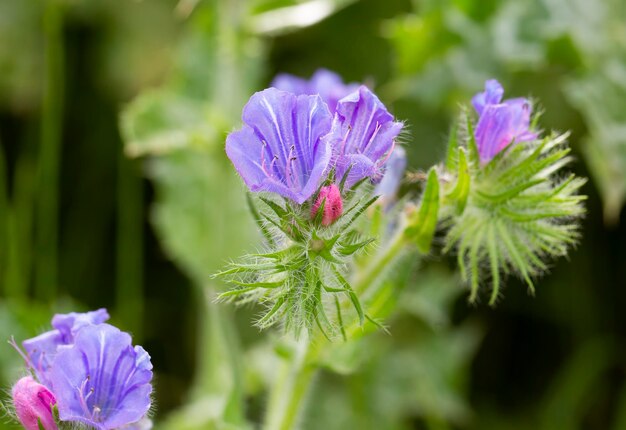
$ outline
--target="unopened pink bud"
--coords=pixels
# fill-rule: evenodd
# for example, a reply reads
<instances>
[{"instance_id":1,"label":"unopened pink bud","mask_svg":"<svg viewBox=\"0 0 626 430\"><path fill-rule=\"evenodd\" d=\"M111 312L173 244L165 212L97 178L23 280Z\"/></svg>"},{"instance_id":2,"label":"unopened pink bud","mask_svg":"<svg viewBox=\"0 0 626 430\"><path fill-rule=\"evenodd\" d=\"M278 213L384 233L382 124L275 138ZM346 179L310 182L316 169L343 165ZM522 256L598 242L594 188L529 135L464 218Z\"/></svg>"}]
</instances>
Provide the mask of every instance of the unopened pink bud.
<instances>
[{"instance_id":1,"label":"unopened pink bud","mask_svg":"<svg viewBox=\"0 0 626 430\"><path fill-rule=\"evenodd\" d=\"M311 215L314 219L323 201L325 201L323 209L322 220L322 225L327 226L331 225L334 222L343 214L343 203L341 197L339 188L334 184L322 187L316 200L311 210Z\"/></svg>"},{"instance_id":2,"label":"unopened pink bud","mask_svg":"<svg viewBox=\"0 0 626 430\"><path fill-rule=\"evenodd\" d=\"M12 390L12 396L16 414L20 422L26 430L39 430L38 419L45 430L59 430L52 415L52 408L56 403L55 395L44 386L38 383L31 377L28 376L20 379L14 386Z\"/></svg>"}]
</instances>

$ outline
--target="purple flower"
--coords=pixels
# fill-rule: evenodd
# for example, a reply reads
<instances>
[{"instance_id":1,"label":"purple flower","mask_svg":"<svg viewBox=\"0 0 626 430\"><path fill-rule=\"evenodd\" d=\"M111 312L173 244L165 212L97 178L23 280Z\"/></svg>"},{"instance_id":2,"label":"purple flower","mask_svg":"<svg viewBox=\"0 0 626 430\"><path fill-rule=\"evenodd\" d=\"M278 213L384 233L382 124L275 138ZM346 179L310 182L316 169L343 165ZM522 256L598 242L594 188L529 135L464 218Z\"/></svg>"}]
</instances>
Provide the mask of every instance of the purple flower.
<instances>
[{"instance_id":1,"label":"purple flower","mask_svg":"<svg viewBox=\"0 0 626 430\"><path fill-rule=\"evenodd\" d=\"M131 336L108 324L86 325L78 331L72 345L59 348L49 373L53 391L56 396L60 419L64 421L77 421L102 430L116 429L140 421L150 409L152 386L152 367L149 356L145 350L139 346L133 347Z\"/></svg>"},{"instance_id":2,"label":"purple flower","mask_svg":"<svg viewBox=\"0 0 626 430\"><path fill-rule=\"evenodd\" d=\"M56 403L55 396L44 386L38 383L31 376L27 376L20 379L12 388L12 399L16 415L19 421L26 430L40 430L39 422L44 430L57 430L58 428L53 418L52 408Z\"/></svg>"},{"instance_id":3,"label":"purple flower","mask_svg":"<svg viewBox=\"0 0 626 430\"><path fill-rule=\"evenodd\" d=\"M82 328L88 325L103 323L109 319L109 315L105 309L100 309L95 311L84 313L80 313L58 314L53 317L52 322L53 330L44 333L34 338L24 341L22 344L26 352L28 365L33 369L38 380L43 384L50 387L48 373L59 346L72 344L76 333Z\"/></svg>"},{"instance_id":4,"label":"purple flower","mask_svg":"<svg viewBox=\"0 0 626 430\"><path fill-rule=\"evenodd\" d=\"M310 80L306 80L289 74L280 74L275 77L271 84L271 86L283 91L287 91L299 95L303 94L310 95L319 95L328 106L331 112L334 113L339 100L358 89L359 85L355 83L345 84L339 75L326 69L318 69L312 76Z\"/></svg>"},{"instance_id":5,"label":"purple flower","mask_svg":"<svg viewBox=\"0 0 626 430\"><path fill-rule=\"evenodd\" d=\"M329 139L333 148L333 161L336 167L336 178L341 179L349 169L346 185L350 187L360 180L367 177L379 179L382 174L384 163L391 154L395 144L394 140L400 132L403 126L402 122L395 122L393 117L378 98L366 86L360 86L358 90L345 97L339 101L331 133Z\"/></svg>"},{"instance_id":6,"label":"purple flower","mask_svg":"<svg viewBox=\"0 0 626 430\"><path fill-rule=\"evenodd\" d=\"M479 116L475 132L475 137L480 157L481 163L486 164L499 152L513 141L520 142L534 140L538 135L530 130L530 117L532 109L530 102L524 98L509 99L502 101L504 91L501 85L495 80L488 80L485 84L485 91L474 96L472 103Z\"/></svg>"},{"instance_id":7,"label":"purple flower","mask_svg":"<svg viewBox=\"0 0 626 430\"><path fill-rule=\"evenodd\" d=\"M319 96L299 95L271 88L254 94L244 108L242 117L244 125L240 130L230 133L226 140L226 152L239 174L252 192L263 191L275 192L300 204L307 200L317 189L328 167L331 157L331 149L328 140L324 139L330 129L332 117L326 105Z\"/></svg>"}]
</instances>

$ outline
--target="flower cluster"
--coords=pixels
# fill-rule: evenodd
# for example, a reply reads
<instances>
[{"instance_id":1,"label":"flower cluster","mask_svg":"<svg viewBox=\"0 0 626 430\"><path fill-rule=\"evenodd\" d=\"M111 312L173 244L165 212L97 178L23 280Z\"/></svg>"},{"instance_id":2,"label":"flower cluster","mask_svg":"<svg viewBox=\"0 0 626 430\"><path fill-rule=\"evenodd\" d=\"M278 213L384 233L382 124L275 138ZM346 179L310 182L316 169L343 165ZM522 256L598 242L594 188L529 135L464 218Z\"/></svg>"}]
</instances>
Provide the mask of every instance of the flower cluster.
<instances>
[{"instance_id":1,"label":"flower cluster","mask_svg":"<svg viewBox=\"0 0 626 430\"><path fill-rule=\"evenodd\" d=\"M463 279L471 285L470 301L476 300L480 284L491 279L491 304L497 301L503 275L514 274L522 278L533 292L533 278L547 269L546 259L564 255L577 238L577 219L584 211L578 191L585 180L572 176L563 180L557 172L570 161L565 136L553 134L543 138L531 123L532 104L525 98L503 99L504 90L498 82L490 79L472 101L478 117L468 114L451 138L446 164L429 169L418 205L406 197L406 207L391 211L406 167L406 157L402 148L393 149L402 126L367 87L343 83L339 77L327 71L319 71L308 81L282 74L274 80L275 87L254 94L243 110L243 127L227 136L226 152L251 192L269 192L258 199L266 209L259 211L250 197L251 206L271 251L249 255L220 274L236 287L219 298L243 303L256 302L268 307L257 323L262 329L279 321L297 333L300 328L317 326L332 333L337 326L344 337L342 312L351 302L361 324L371 317L359 301L370 283L380 286L380 280L351 276L351 269L365 265L366 256L355 258L373 239L363 237L364 232L383 243L383 252L398 252L410 243L422 254L429 253L438 228L446 229L443 252L455 251ZM384 210L371 211L371 225L357 222L376 199ZM381 238L380 224L389 225L392 238ZM389 264L393 258L383 255L373 261ZM377 183L377 187L361 189L360 183ZM374 274L384 273L384 267L374 267ZM343 303L336 297L344 294Z\"/></svg>"},{"instance_id":2,"label":"flower cluster","mask_svg":"<svg viewBox=\"0 0 626 430\"><path fill-rule=\"evenodd\" d=\"M279 75L273 82L274 87L254 94L243 109L243 128L228 134L225 151L251 192L266 192L257 198L250 200L260 228L265 234L270 251L266 253L249 255L219 274L236 287L220 296L224 300L232 300L242 303L254 301L267 305L267 310L257 323L262 328L280 322L297 334L303 328L310 329L315 324L331 335L342 322L337 296L346 295L362 322L367 316L345 276L354 254L364 249L372 240L362 238L357 221L382 193L374 193L372 187L364 185L380 182L386 171L397 166L398 162L389 163L403 124L395 120L375 94L364 85L344 84L338 76L325 70L320 70L308 81L288 75ZM388 180L384 188L394 194L404 167L399 165L401 172Z\"/></svg>"},{"instance_id":3,"label":"flower cluster","mask_svg":"<svg viewBox=\"0 0 626 430\"><path fill-rule=\"evenodd\" d=\"M495 304L499 296L503 276L511 274L520 277L527 285L531 293L535 291L533 279L548 270L548 259L566 255L569 247L576 243L578 236L578 218L585 213L581 202L586 198L577 193L586 180L572 175L565 177L559 171L571 161L565 135L551 134L543 136L531 126L532 103L524 98L502 100L504 91L498 81L490 80L485 83L485 91L477 94L471 99L479 119L466 118L468 132L464 139L452 136L446 168L448 174L457 179L447 183L444 201L454 207L451 226L447 233L444 252L455 248L462 277L471 287L470 301L477 301L479 286L490 280L491 293L489 304Z\"/></svg>"},{"instance_id":4,"label":"flower cluster","mask_svg":"<svg viewBox=\"0 0 626 430\"><path fill-rule=\"evenodd\" d=\"M383 165L394 149L395 140L402 128L402 123L396 121L374 93L364 86L360 86L336 102L336 97L350 90L352 86L345 86L333 79L321 80L306 85L285 76L277 80L277 85L295 92L271 88L254 94L244 108L242 118L245 125L239 130L231 133L226 139L226 153L250 190L276 193L299 204L303 204L317 191L325 178L333 171L336 181L342 180L345 174L347 187L351 187L364 178L380 179L384 170ZM316 95L308 95L313 91L318 91ZM326 74L322 71L315 75Z\"/></svg>"},{"instance_id":5,"label":"flower cluster","mask_svg":"<svg viewBox=\"0 0 626 430\"><path fill-rule=\"evenodd\" d=\"M17 417L27 430L38 430L37 420L47 430L57 430L52 408L57 409L60 422L80 423L102 430L145 428L146 416L151 404L152 381L152 367L148 353L140 346L133 347L130 335L105 322L110 318L106 310L101 309L93 312L55 315L52 321L53 329L36 337L23 342L25 361L37 380L29 376L23 378L15 384L12 393Z\"/></svg>"}]
</instances>

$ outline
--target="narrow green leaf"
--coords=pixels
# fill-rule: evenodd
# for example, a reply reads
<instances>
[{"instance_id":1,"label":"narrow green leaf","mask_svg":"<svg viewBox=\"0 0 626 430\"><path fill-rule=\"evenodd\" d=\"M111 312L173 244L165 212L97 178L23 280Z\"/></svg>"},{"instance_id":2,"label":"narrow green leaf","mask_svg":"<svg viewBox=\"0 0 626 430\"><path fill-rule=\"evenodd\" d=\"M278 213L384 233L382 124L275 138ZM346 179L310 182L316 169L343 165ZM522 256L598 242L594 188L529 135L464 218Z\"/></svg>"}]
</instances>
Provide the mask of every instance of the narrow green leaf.
<instances>
[{"instance_id":1,"label":"narrow green leaf","mask_svg":"<svg viewBox=\"0 0 626 430\"><path fill-rule=\"evenodd\" d=\"M499 250L496 241L494 228L493 224L488 224L487 241L488 252L490 261L492 280L492 293L489 302L491 306L495 305L499 292L500 287L499 264Z\"/></svg>"},{"instance_id":2,"label":"narrow green leaf","mask_svg":"<svg viewBox=\"0 0 626 430\"><path fill-rule=\"evenodd\" d=\"M340 302L337 296L335 296L334 299L336 309L338 325L339 325L341 334L344 341L345 342L347 342L347 337L343 321Z\"/></svg>"},{"instance_id":3,"label":"narrow green leaf","mask_svg":"<svg viewBox=\"0 0 626 430\"><path fill-rule=\"evenodd\" d=\"M267 324L271 319L282 307L285 302L285 296L283 295L278 298L275 303L273 307L260 319L256 322L257 326L262 328L267 327Z\"/></svg>"},{"instance_id":4,"label":"narrow green leaf","mask_svg":"<svg viewBox=\"0 0 626 430\"><path fill-rule=\"evenodd\" d=\"M479 190L477 193L480 197L486 200L493 204L500 204L512 199L524 191L542 183L546 181L546 179L536 179L521 183L513 187L502 193L498 194L489 194Z\"/></svg>"},{"instance_id":5,"label":"narrow green leaf","mask_svg":"<svg viewBox=\"0 0 626 430\"><path fill-rule=\"evenodd\" d=\"M324 213L324 209L327 201L327 197L324 197L321 202L315 214L314 221L315 225L319 226L320 225L321 225Z\"/></svg>"},{"instance_id":6,"label":"narrow green leaf","mask_svg":"<svg viewBox=\"0 0 626 430\"><path fill-rule=\"evenodd\" d=\"M265 203L270 209L272 209L279 219L283 219L287 213L287 210L283 208L278 204L269 199L268 199L264 197L259 197L259 199Z\"/></svg>"},{"instance_id":7,"label":"narrow green leaf","mask_svg":"<svg viewBox=\"0 0 626 430\"><path fill-rule=\"evenodd\" d=\"M474 166L480 166L480 158L476 140L475 137L471 114L470 116L469 112L466 116L466 124L468 136L467 144L469 153L469 159L470 163Z\"/></svg>"},{"instance_id":8,"label":"narrow green leaf","mask_svg":"<svg viewBox=\"0 0 626 430\"><path fill-rule=\"evenodd\" d=\"M359 318L359 322L362 327L365 317L361 304L357 296L354 291L350 285L340 273L337 268L333 267L334 273L337 279L340 283L347 290L347 294L352 302L354 307L357 312Z\"/></svg>"},{"instance_id":9,"label":"narrow green leaf","mask_svg":"<svg viewBox=\"0 0 626 430\"><path fill-rule=\"evenodd\" d=\"M252 287L241 288L227 291L222 293L218 295L216 300L218 301L222 301L231 300L231 298L239 296L255 290L257 289L257 287L251 286Z\"/></svg>"},{"instance_id":10,"label":"narrow green leaf","mask_svg":"<svg viewBox=\"0 0 626 430\"><path fill-rule=\"evenodd\" d=\"M236 285L243 287L247 287L260 288L270 289L277 288L283 285L286 282L283 280L272 282L252 282L248 283L235 280L230 280L229 282Z\"/></svg>"},{"instance_id":11,"label":"narrow green leaf","mask_svg":"<svg viewBox=\"0 0 626 430\"><path fill-rule=\"evenodd\" d=\"M415 242L419 251L423 253L428 253L435 233L438 222L439 200L439 181L435 168L431 168L429 172L426 187L422 199L419 211L414 215L410 226L405 230L405 234Z\"/></svg>"},{"instance_id":12,"label":"narrow green leaf","mask_svg":"<svg viewBox=\"0 0 626 430\"><path fill-rule=\"evenodd\" d=\"M447 170L451 171L456 168L457 161L458 139L458 126L456 120L451 127L450 134L448 142L446 160L445 165Z\"/></svg>"},{"instance_id":13,"label":"narrow green leaf","mask_svg":"<svg viewBox=\"0 0 626 430\"><path fill-rule=\"evenodd\" d=\"M370 244L376 240L373 237L364 241L352 244L340 244L338 252L343 255L347 256L351 255Z\"/></svg>"},{"instance_id":14,"label":"narrow green leaf","mask_svg":"<svg viewBox=\"0 0 626 430\"><path fill-rule=\"evenodd\" d=\"M456 202L456 209L457 215L462 214L466 206L470 189L470 178L466 152L464 148L458 148L458 158L457 181L453 190L448 194L448 198Z\"/></svg>"},{"instance_id":15,"label":"narrow green leaf","mask_svg":"<svg viewBox=\"0 0 626 430\"><path fill-rule=\"evenodd\" d=\"M342 177L339 185L340 193L343 194L345 186L346 183L350 172L352 169L353 165L350 165Z\"/></svg>"},{"instance_id":16,"label":"narrow green leaf","mask_svg":"<svg viewBox=\"0 0 626 430\"><path fill-rule=\"evenodd\" d=\"M360 201L356 203L353 207L350 208L348 212L353 212L350 217L346 218L346 214L343 215L341 219L341 223L340 227L344 229L348 227L364 212L375 202L378 200L379 196L374 196L366 202L364 204L360 204Z\"/></svg>"}]
</instances>

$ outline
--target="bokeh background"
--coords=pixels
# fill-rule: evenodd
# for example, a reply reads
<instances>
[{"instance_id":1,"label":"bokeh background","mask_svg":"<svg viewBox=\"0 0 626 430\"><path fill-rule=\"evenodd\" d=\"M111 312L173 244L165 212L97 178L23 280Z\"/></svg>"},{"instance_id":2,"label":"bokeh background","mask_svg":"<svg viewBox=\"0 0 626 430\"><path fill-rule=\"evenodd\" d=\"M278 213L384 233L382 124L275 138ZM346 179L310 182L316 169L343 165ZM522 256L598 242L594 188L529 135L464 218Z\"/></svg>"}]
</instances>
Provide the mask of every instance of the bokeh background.
<instances>
[{"instance_id":1,"label":"bokeh background","mask_svg":"<svg viewBox=\"0 0 626 430\"><path fill-rule=\"evenodd\" d=\"M583 191L589 196L580 245L538 282L536 298L529 296L521 283L511 278L498 307L470 306L452 263L435 255L420 263L406 283L399 311L389 321L392 335L376 334L365 356L341 358L320 376L303 419L304 429L626 429L626 217L622 208L626 195L626 3L621 0L54 0L0 0L0 339L24 339L45 330L53 312L108 307L116 325L129 332L151 353L156 370L155 419L160 429L234 429L246 419L260 422L276 333L260 333L250 326L256 310L214 305L210 298L219 285L210 276L227 260L257 246L258 236L246 213L243 188L223 152L224 135L238 125L242 106L252 93L265 87L279 71L308 77L320 66L336 71L348 81L366 82L410 129L406 146L412 171L426 169L443 158L448 129L461 108L489 77L501 80L509 96L531 96L543 111L541 127L571 132L575 173L591 178ZM7 388L23 372L18 354L7 345L0 347L0 386ZM0 428L18 428L6 418Z\"/></svg>"}]
</instances>

